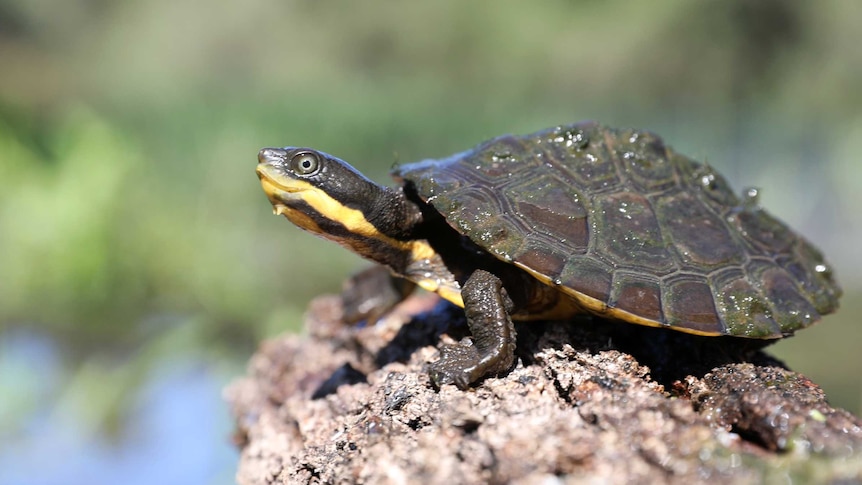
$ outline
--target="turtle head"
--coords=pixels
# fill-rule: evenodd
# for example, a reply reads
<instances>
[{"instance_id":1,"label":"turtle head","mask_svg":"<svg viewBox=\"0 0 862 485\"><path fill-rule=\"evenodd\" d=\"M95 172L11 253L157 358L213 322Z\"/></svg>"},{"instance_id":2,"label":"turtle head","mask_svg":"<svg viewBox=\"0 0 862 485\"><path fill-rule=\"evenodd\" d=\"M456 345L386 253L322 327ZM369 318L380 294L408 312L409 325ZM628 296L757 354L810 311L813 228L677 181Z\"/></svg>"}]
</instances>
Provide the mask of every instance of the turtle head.
<instances>
[{"instance_id":1,"label":"turtle head","mask_svg":"<svg viewBox=\"0 0 862 485\"><path fill-rule=\"evenodd\" d=\"M296 225L317 235L336 242L365 257L397 268L396 259L404 259L398 255L410 249L405 243L412 228L421 218L419 208L405 199L402 190L377 185L345 162L331 155L308 148L285 147L281 148L263 148L258 155L257 173L264 191L272 204L276 214L283 215Z\"/></svg>"},{"instance_id":2,"label":"turtle head","mask_svg":"<svg viewBox=\"0 0 862 485\"><path fill-rule=\"evenodd\" d=\"M365 215L373 210L382 189L344 161L323 152L307 148L287 147L283 148L263 148L258 155L257 173L263 189L273 206L275 214L284 215L299 227L328 238L331 232L338 236L340 226L348 230L360 219L368 219Z\"/></svg>"}]
</instances>

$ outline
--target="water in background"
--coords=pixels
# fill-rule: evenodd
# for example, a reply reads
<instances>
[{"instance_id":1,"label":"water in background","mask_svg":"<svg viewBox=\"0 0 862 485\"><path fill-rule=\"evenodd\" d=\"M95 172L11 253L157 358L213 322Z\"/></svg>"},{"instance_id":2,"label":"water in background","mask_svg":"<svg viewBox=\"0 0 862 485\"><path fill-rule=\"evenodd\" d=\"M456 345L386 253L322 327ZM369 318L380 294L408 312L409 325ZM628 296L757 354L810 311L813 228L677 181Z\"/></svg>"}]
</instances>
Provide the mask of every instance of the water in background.
<instances>
[{"instance_id":1,"label":"water in background","mask_svg":"<svg viewBox=\"0 0 862 485\"><path fill-rule=\"evenodd\" d=\"M88 403L79 396L70 395L80 391L73 385L63 385L62 381L68 370L63 368L55 343L47 337L21 332L9 332L0 343L0 393L7 397L0 401L0 412L2 428L0 454L0 484L40 485L65 484L233 484L238 453L230 439L233 423L221 399L221 390L232 376L221 364L192 359L180 359L155 365L130 399L131 404L125 412L116 435L108 436L98 422L86 419L87 411L75 409Z\"/></svg>"}]
</instances>

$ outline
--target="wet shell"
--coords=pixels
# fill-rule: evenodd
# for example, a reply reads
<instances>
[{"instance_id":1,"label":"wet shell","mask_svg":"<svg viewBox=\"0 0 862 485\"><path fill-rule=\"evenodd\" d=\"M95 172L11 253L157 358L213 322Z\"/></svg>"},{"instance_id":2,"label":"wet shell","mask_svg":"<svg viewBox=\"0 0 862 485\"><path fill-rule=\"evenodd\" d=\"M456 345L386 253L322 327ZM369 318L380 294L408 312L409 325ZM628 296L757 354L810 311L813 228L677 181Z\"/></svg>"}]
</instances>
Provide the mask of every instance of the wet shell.
<instances>
[{"instance_id":1,"label":"wet shell","mask_svg":"<svg viewBox=\"0 0 862 485\"><path fill-rule=\"evenodd\" d=\"M731 191L724 178L709 167L673 151L657 135L642 131L613 129L590 121L518 137L509 135L490 140L469 151L441 160L429 160L399 167L394 173L444 216L450 225L493 255L524 268L540 280L580 299L591 301L618 318L705 335L729 335L754 338L773 338L787 335L814 322L836 309L841 291L821 253L806 240L760 208L753 192L740 198Z\"/></svg>"}]
</instances>

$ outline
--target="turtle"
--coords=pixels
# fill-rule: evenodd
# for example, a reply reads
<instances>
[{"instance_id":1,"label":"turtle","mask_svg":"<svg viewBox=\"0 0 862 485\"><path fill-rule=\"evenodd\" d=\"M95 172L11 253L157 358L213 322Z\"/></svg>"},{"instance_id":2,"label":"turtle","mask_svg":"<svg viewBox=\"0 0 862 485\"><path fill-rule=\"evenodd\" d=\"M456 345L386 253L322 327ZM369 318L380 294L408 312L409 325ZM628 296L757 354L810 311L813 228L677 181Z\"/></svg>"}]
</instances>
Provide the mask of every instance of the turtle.
<instances>
[{"instance_id":1,"label":"turtle","mask_svg":"<svg viewBox=\"0 0 862 485\"><path fill-rule=\"evenodd\" d=\"M347 163L322 151L300 147L264 148L258 153L257 175L274 210L304 230L333 241L378 264L348 281L344 294L345 320L356 321L382 315L419 286L463 308L472 338L441 347L440 359L428 365L432 383L467 388L486 377L505 373L514 365L515 321L569 318L584 313L615 320L706 336L729 336L750 339L775 339L793 334L837 309L841 290L819 249L760 207L756 189L747 189L738 197L715 169L676 152L651 131L613 128L591 120L554 127L523 136L503 135L452 156L396 166L391 173L398 184L392 187L374 183Z\"/></svg>"}]
</instances>

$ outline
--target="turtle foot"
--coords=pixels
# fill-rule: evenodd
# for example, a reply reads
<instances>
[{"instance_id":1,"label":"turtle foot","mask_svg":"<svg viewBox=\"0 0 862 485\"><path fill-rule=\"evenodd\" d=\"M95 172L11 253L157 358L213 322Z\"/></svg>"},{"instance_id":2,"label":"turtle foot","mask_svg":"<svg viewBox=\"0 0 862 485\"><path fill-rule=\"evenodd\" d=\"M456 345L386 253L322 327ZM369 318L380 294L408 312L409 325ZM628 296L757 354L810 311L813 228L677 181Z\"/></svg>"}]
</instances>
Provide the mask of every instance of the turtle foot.
<instances>
[{"instance_id":1,"label":"turtle foot","mask_svg":"<svg viewBox=\"0 0 862 485\"><path fill-rule=\"evenodd\" d=\"M463 390L468 389L473 384L485 377L505 372L511 368L514 356L505 354L488 355L482 356L469 338L459 343L452 345L445 345L440 348L441 355L440 359L428 365L428 372L434 386L438 388L446 384L453 384Z\"/></svg>"},{"instance_id":2,"label":"turtle foot","mask_svg":"<svg viewBox=\"0 0 862 485\"><path fill-rule=\"evenodd\" d=\"M481 359L478 351L468 339L458 344L445 345L440 348L441 358L429 364L428 369L433 385L438 388L447 384L453 384L463 390L469 388L470 384L480 379L482 375L479 366Z\"/></svg>"}]
</instances>

